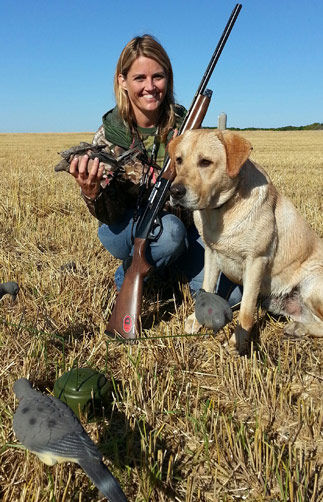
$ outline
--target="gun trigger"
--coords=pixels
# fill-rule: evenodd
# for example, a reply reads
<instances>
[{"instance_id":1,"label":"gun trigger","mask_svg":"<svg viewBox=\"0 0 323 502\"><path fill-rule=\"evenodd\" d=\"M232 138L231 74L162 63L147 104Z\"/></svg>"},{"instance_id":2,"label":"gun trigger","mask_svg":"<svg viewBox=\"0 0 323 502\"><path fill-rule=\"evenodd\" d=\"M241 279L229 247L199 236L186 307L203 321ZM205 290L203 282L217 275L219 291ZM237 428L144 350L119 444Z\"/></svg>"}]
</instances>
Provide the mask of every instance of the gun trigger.
<instances>
[{"instance_id":1,"label":"gun trigger","mask_svg":"<svg viewBox=\"0 0 323 502\"><path fill-rule=\"evenodd\" d=\"M163 231L163 225L161 220L158 215L157 217L156 215L153 226L148 236L149 239L153 241L157 241L162 233ZM155 232L158 227L159 227L158 233L156 234Z\"/></svg>"}]
</instances>

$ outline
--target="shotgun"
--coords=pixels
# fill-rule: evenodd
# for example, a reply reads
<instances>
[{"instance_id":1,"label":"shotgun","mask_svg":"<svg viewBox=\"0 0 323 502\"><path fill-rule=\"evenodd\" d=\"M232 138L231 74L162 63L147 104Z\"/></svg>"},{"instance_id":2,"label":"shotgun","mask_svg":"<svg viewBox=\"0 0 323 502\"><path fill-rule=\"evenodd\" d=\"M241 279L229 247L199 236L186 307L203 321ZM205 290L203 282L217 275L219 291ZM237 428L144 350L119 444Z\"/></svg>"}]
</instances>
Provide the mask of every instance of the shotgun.
<instances>
[{"instance_id":1,"label":"shotgun","mask_svg":"<svg viewBox=\"0 0 323 502\"><path fill-rule=\"evenodd\" d=\"M130 267L127 269L122 286L118 295L110 318L106 328L106 335L111 336L118 336L129 341L134 340L141 329L141 322L140 318L142 299L143 281L152 267L146 260L145 253L147 241L157 238L152 236L152 230L159 225L162 232L161 222L158 215L163 208L169 193L169 188L175 176L168 154L162 169L151 192L146 206L138 220L135 233L134 250ZM241 9L242 4L236 4L213 54L192 102L191 106L183 122L178 134L181 134L188 130L200 128L207 111L212 94L206 87Z\"/></svg>"}]
</instances>

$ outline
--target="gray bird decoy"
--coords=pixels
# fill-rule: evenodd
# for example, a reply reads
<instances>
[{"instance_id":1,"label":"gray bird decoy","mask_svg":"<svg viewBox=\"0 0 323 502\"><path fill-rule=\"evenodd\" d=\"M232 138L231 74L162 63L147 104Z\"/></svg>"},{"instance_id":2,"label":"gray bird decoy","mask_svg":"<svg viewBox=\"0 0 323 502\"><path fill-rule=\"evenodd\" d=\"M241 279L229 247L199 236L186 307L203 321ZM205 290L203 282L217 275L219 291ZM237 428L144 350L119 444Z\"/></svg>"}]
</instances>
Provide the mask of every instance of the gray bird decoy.
<instances>
[{"instance_id":1,"label":"gray bird decoy","mask_svg":"<svg viewBox=\"0 0 323 502\"><path fill-rule=\"evenodd\" d=\"M15 300L17 295L19 291L19 286L16 282L10 281L8 282L7 282L0 284L0 300L4 295L9 294L11 295L13 300Z\"/></svg>"},{"instance_id":2,"label":"gray bird decoy","mask_svg":"<svg viewBox=\"0 0 323 502\"><path fill-rule=\"evenodd\" d=\"M195 310L195 316L198 322L202 325L212 329L216 332L232 320L232 311L228 302L223 298L217 294L205 292L205 289L201 289L196 293Z\"/></svg>"},{"instance_id":3,"label":"gray bird decoy","mask_svg":"<svg viewBox=\"0 0 323 502\"><path fill-rule=\"evenodd\" d=\"M20 402L13 419L13 429L18 440L28 449L35 454L47 465L64 462L74 462L80 465L95 485L110 502L127 502L127 499L119 484L102 461L102 456L94 442L90 438L73 412L66 404L54 397L45 395L34 389L26 378L19 378L14 385L14 391Z\"/></svg>"}]
</instances>

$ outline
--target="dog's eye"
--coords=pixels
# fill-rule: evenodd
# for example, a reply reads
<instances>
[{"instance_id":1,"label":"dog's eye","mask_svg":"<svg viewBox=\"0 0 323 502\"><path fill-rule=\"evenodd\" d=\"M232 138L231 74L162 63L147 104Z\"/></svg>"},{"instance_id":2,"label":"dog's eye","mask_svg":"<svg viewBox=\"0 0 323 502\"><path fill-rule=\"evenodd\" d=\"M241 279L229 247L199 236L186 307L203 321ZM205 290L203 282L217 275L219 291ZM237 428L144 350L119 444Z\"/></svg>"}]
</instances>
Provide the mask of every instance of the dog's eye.
<instances>
[{"instance_id":1,"label":"dog's eye","mask_svg":"<svg viewBox=\"0 0 323 502\"><path fill-rule=\"evenodd\" d=\"M176 157L176 163L179 165L183 164L182 163L182 158L180 157Z\"/></svg>"},{"instance_id":2,"label":"dog's eye","mask_svg":"<svg viewBox=\"0 0 323 502\"><path fill-rule=\"evenodd\" d=\"M198 165L200 167L208 167L212 162L212 161L205 158L203 158L199 160Z\"/></svg>"}]
</instances>

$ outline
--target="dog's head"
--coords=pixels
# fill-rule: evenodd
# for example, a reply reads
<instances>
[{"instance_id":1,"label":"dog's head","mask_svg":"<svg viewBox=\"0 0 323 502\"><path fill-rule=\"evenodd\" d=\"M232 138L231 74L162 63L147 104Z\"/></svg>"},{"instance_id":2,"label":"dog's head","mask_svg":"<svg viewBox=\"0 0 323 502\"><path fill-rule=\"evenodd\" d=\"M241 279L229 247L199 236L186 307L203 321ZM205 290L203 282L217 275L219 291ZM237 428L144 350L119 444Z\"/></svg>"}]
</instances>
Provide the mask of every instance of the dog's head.
<instances>
[{"instance_id":1,"label":"dog's head","mask_svg":"<svg viewBox=\"0 0 323 502\"><path fill-rule=\"evenodd\" d=\"M179 205L193 210L219 207L231 197L238 183L237 179L241 168L248 158L252 148L250 143L240 135L229 131L219 131L198 129L189 131L171 141L168 148L169 154L176 176L171 186L171 201L173 205Z\"/></svg>"}]
</instances>

